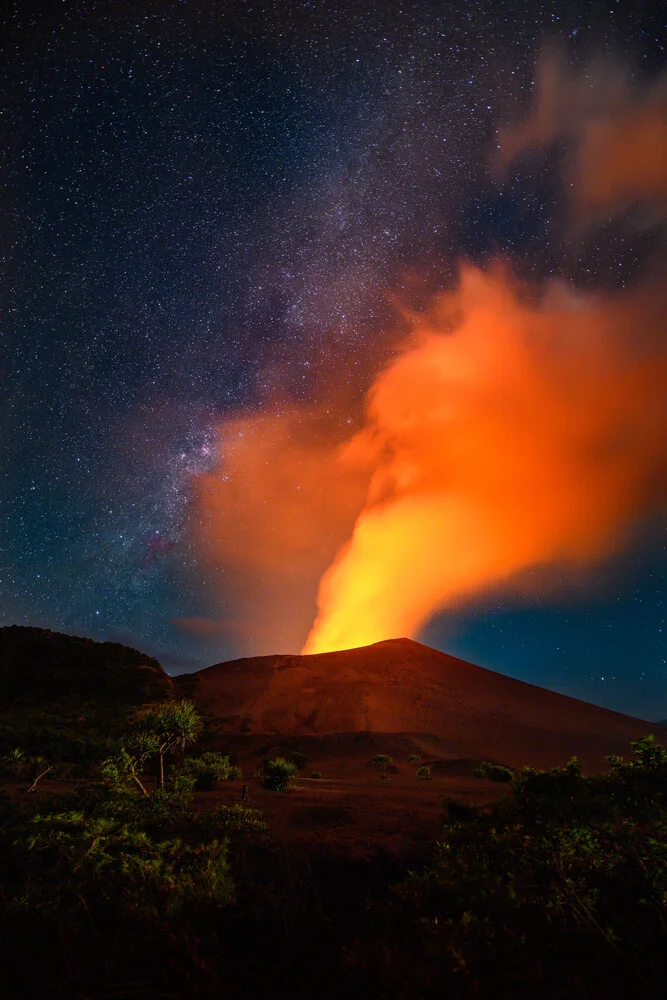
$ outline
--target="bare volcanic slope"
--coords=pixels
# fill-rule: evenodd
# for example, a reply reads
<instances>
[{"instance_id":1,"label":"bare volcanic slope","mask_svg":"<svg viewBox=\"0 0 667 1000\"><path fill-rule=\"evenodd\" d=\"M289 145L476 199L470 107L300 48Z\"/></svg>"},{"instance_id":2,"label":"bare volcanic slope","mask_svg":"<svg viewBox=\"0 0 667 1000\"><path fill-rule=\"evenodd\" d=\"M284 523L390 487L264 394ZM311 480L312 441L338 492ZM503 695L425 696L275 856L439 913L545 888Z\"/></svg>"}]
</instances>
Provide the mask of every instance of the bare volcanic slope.
<instances>
[{"instance_id":1,"label":"bare volcanic slope","mask_svg":"<svg viewBox=\"0 0 667 1000\"><path fill-rule=\"evenodd\" d=\"M590 771L601 767L604 754L627 753L629 741L651 732L667 741L666 729L501 675L407 639L395 639L352 650L310 655L280 655L238 659L172 679L182 695L193 697L202 712L218 721L220 733L279 734L304 737L365 731L384 733L418 734L425 753L440 757L491 759L513 766L555 767L577 753Z\"/></svg>"}]
</instances>

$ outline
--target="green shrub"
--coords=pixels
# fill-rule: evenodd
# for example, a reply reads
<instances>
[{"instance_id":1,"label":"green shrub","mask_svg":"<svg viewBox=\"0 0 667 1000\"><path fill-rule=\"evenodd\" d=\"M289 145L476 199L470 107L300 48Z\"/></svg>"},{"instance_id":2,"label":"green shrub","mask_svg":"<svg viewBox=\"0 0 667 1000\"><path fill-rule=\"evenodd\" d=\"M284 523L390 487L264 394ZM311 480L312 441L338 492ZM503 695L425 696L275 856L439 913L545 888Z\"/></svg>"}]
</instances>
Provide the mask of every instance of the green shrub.
<instances>
[{"instance_id":1,"label":"green shrub","mask_svg":"<svg viewBox=\"0 0 667 1000\"><path fill-rule=\"evenodd\" d=\"M259 770L261 774L263 786L268 789L279 792L287 792L293 783L296 774L298 769L296 765L282 757L278 756L271 760L265 761Z\"/></svg>"},{"instance_id":2,"label":"green shrub","mask_svg":"<svg viewBox=\"0 0 667 1000\"><path fill-rule=\"evenodd\" d=\"M311 777L313 779L322 779L323 775L321 771L317 770L316 770L312 772Z\"/></svg>"},{"instance_id":3,"label":"green shrub","mask_svg":"<svg viewBox=\"0 0 667 1000\"><path fill-rule=\"evenodd\" d=\"M373 756L371 763L375 765L380 777L387 778L387 772L390 768L395 771L394 762L390 755L380 753Z\"/></svg>"},{"instance_id":4,"label":"green shrub","mask_svg":"<svg viewBox=\"0 0 667 1000\"><path fill-rule=\"evenodd\" d=\"M196 819L197 828L204 839L212 839L224 835L247 834L251 833L258 834L266 831L266 825L263 821L261 811L238 804L230 806L222 806L206 810L199 814Z\"/></svg>"},{"instance_id":5,"label":"green shrub","mask_svg":"<svg viewBox=\"0 0 667 1000\"><path fill-rule=\"evenodd\" d=\"M16 747L0 758L0 774L6 775L10 777L19 778L26 776L30 769L30 759L20 747Z\"/></svg>"},{"instance_id":6,"label":"green shrub","mask_svg":"<svg viewBox=\"0 0 667 1000\"><path fill-rule=\"evenodd\" d=\"M632 759L608 758L611 774L586 778L577 760L547 772L526 768L514 779L508 796L484 809L446 799L445 819L432 864L421 874L414 874L397 890L405 908L396 939L384 945L404 970L419 969L419 982L410 981L413 991L428 999L444 995L525 998L579 996L658 996L663 992L667 968L665 932L667 918L667 750L648 738L632 743Z\"/></svg>"},{"instance_id":7,"label":"green shrub","mask_svg":"<svg viewBox=\"0 0 667 1000\"><path fill-rule=\"evenodd\" d=\"M193 779L195 791L207 791L215 789L220 781L238 780L242 776L239 767L231 765L229 757L215 751L207 751L199 756L185 759L177 773Z\"/></svg>"},{"instance_id":8,"label":"green shrub","mask_svg":"<svg viewBox=\"0 0 667 1000\"><path fill-rule=\"evenodd\" d=\"M75 775L80 768L74 763L57 760L53 763L44 756L28 754L20 747L16 747L0 758L0 774L14 779L35 781L35 787L40 780L48 775L50 779L61 779ZM87 772L87 767L82 769Z\"/></svg>"},{"instance_id":9,"label":"green shrub","mask_svg":"<svg viewBox=\"0 0 667 1000\"><path fill-rule=\"evenodd\" d=\"M514 782L515 778L515 774L512 769L504 765L488 762L484 762L474 772L475 777L480 778L487 778L493 781L510 784Z\"/></svg>"},{"instance_id":10,"label":"green shrub","mask_svg":"<svg viewBox=\"0 0 667 1000\"><path fill-rule=\"evenodd\" d=\"M427 766L422 766L417 769L415 773L417 778L421 780L427 780L431 778L431 768Z\"/></svg>"},{"instance_id":11,"label":"green shrub","mask_svg":"<svg viewBox=\"0 0 667 1000\"><path fill-rule=\"evenodd\" d=\"M233 889L228 870L226 845L216 840L191 846L180 838L154 837L130 818L87 814L80 810L34 816L14 841L12 853L15 869L22 873L21 884L9 885L10 908L67 914L71 919L73 910L84 910L96 902L117 912L154 918L163 912L176 913L188 905L205 902L226 903L232 900Z\"/></svg>"}]
</instances>

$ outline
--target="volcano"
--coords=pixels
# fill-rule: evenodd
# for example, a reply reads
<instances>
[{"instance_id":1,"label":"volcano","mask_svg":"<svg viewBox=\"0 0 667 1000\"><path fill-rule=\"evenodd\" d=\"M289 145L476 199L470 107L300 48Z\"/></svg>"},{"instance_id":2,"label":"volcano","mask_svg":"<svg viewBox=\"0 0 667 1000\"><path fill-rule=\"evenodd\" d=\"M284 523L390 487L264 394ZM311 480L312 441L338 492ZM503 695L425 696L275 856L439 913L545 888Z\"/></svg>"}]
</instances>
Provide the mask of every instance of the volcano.
<instances>
[{"instance_id":1,"label":"volcano","mask_svg":"<svg viewBox=\"0 0 667 1000\"><path fill-rule=\"evenodd\" d=\"M629 742L653 731L662 742L667 734L661 727L520 681L467 662L403 637L355 649L310 655L278 655L247 658L221 663L174 680L182 695L192 697L204 714L217 720L219 733L319 737L345 733L417 734L417 742L426 752L449 758L491 759L513 766L552 767L577 754L589 771L599 770L607 753L627 754Z\"/></svg>"}]
</instances>

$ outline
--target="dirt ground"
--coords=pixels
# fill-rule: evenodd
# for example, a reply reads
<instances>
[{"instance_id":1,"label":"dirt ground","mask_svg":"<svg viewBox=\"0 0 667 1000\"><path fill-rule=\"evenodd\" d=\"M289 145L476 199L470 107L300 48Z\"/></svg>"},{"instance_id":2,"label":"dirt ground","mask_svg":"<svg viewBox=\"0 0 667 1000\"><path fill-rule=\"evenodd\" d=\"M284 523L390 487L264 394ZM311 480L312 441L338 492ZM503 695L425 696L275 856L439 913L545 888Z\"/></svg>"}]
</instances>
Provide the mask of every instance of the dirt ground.
<instances>
[{"instance_id":1,"label":"dirt ground","mask_svg":"<svg viewBox=\"0 0 667 1000\"><path fill-rule=\"evenodd\" d=\"M243 772L243 779L221 783L217 789L195 794L195 808L204 809L222 805L243 804L262 811L269 838L281 844L305 848L308 853L369 860L383 858L406 862L427 856L439 834L443 811L443 796L477 804L489 803L506 794L509 786L473 776L480 760L452 758L443 753L439 738L422 734L387 734L364 732L315 737L228 735L209 742L206 748L232 754ZM263 788L260 777L253 774L262 760L294 751L307 758L288 793L279 793ZM70 790L79 782L72 780L50 780L48 776L40 781L36 799ZM394 762L382 776L371 758L377 754L388 754ZM26 781L8 784L13 793L23 797L27 787ZM432 776L425 780L416 777L417 767L430 767ZM242 804L242 785L248 784L248 800ZM150 777L144 779L149 789L155 782ZM321 772L323 778L311 778L313 771ZM419 755L419 761L408 762L410 755Z\"/></svg>"},{"instance_id":2,"label":"dirt ground","mask_svg":"<svg viewBox=\"0 0 667 1000\"><path fill-rule=\"evenodd\" d=\"M443 811L442 798L447 796L478 804L489 803L508 792L506 785L473 776L479 761L445 758L437 753L438 738L423 735L367 733L363 732L320 737L291 737L227 736L216 741L216 749L235 756L244 776L242 781L224 783L214 791L196 794L198 807L240 803L243 783L248 784L248 805L262 811L270 833L278 841L340 855L371 858L383 854L397 859L414 857L428 851L438 837ZM263 758L291 752L303 753L307 760L288 793L268 791L253 773ZM371 757L382 752L390 756L394 763L382 778ZM416 777L416 769L425 766L431 767L431 777L425 780ZM412 754L421 757L417 763L407 761ZM322 772L322 778L311 778L313 771Z\"/></svg>"}]
</instances>

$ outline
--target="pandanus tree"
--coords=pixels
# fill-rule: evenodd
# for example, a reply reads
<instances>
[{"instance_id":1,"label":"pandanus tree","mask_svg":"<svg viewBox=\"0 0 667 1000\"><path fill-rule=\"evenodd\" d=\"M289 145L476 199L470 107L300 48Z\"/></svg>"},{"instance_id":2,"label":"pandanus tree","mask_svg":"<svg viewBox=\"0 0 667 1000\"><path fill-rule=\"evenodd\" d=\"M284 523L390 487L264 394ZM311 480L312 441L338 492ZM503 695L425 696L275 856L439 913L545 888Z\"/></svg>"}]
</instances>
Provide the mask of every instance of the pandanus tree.
<instances>
[{"instance_id":1,"label":"pandanus tree","mask_svg":"<svg viewBox=\"0 0 667 1000\"><path fill-rule=\"evenodd\" d=\"M117 791L125 788L130 780L145 796L149 794L140 776L148 759L157 755L159 747L158 741L153 734L144 730L134 730L117 741L110 756L102 762L101 769L103 778L108 785Z\"/></svg>"},{"instance_id":2,"label":"pandanus tree","mask_svg":"<svg viewBox=\"0 0 667 1000\"><path fill-rule=\"evenodd\" d=\"M179 700L158 705L146 711L138 721L138 731L149 735L154 741L155 750L159 760L159 785L164 788L165 780L165 758L171 753L183 751L197 740L204 725L193 702L185 700Z\"/></svg>"}]
</instances>

